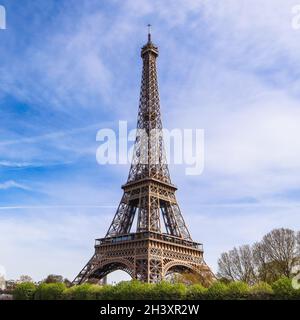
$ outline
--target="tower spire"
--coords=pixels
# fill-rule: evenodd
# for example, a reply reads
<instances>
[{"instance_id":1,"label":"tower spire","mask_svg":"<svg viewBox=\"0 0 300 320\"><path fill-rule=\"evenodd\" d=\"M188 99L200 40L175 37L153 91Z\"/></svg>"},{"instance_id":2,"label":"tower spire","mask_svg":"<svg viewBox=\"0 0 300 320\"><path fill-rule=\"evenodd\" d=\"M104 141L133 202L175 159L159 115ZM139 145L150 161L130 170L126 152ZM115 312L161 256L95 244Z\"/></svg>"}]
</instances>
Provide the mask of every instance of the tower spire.
<instances>
[{"instance_id":1,"label":"tower spire","mask_svg":"<svg viewBox=\"0 0 300 320\"><path fill-rule=\"evenodd\" d=\"M170 176L166 159L162 134L162 124L160 106L159 93L157 75L156 60L159 54L158 48L153 43L148 41L143 47L141 53L143 64L139 108L137 125L138 133L135 144L133 159L127 183L147 178L157 179L163 182L171 184ZM148 36L151 42L151 35L150 30Z\"/></svg>"},{"instance_id":2,"label":"tower spire","mask_svg":"<svg viewBox=\"0 0 300 320\"><path fill-rule=\"evenodd\" d=\"M150 24L147 25L148 29L148 43L151 43L151 29L152 25Z\"/></svg>"}]
</instances>

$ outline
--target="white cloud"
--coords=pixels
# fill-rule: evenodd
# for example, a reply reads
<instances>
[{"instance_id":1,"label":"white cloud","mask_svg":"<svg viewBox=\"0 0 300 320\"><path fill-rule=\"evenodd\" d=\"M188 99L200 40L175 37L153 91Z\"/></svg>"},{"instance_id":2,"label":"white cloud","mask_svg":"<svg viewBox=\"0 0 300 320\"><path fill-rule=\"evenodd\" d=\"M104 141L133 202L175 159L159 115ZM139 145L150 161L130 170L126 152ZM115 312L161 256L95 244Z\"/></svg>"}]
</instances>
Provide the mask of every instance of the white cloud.
<instances>
[{"instance_id":1,"label":"white cloud","mask_svg":"<svg viewBox=\"0 0 300 320\"><path fill-rule=\"evenodd\" d=\"M5 190L9 189L14 188L25 190L31 190L31 188L23 184L21 184L15 181L11 180L7 181L0 183L0 190Z\"/></svg>"},{"instance_id":2,"label":"white cloud","mask_svg":"<svg viewBox=\"0 0 300 320\"><path fill-rule=\"evenodd\" d=\"M279 98L270 105L270 101L261 102L257 104L245 111L237 112L228 116L226 120L220 126L214 141L211 141L211 149L217 148L212 153L208 160L209 166L221 171L232 174L241 172L251 174L258 174L272 170L281 169L290 170L299 169L300 151L300 145L299 141L300 129L298 125L300 118L300 111L296 103L288 105L288 99L283 100L283 105Z\"/></svg>"},{"instance_id":3,"label":"white cloud","mask_svg":"<svg viewBox=\"0 0 300 320\"><path fill-rule=\"evenodd\" d=\"M22 274L30 274L38 281L51 273L61 274L73 280L75 276L89 259L93 253L94 238L103 236L107 228L108 222L105 215L95 214L99 209L91 213L91 208L87 214L83 208L79 208L66 211L59 209L56 212L53 208L48 210L44 209L39 209L39 214L36 215L24 214L30 212L24 210L22 217L6 216L0 216L0 242L6 245L0 247L1 262L6 268L8 278L17 278Z\"/></svg>"},{"instance_id":4,"label":"white cloud","mask_svg":"<svg viewBox=\"0 0 300 320\"><path fill-rule=\"evenodd\" d=\"M0 167L15 167L20 168L29 167L35 164L27 162L19 162L3 160L1 161L0 162Z\"/></svg>"}]
</instances>

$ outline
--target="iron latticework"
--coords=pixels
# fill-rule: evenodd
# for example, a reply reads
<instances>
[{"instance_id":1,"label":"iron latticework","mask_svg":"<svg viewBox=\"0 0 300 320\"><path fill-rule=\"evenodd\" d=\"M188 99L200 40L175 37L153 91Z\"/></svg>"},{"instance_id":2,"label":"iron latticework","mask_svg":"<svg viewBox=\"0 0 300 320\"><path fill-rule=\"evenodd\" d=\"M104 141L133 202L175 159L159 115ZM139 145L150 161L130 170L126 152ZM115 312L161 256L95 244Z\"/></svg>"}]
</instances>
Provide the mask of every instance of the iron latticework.
<instances>
[{"instance_id":1,"label":"iron latticework","mask_svg":"<svg viewBox=\"0 0 300 320\"><path fill-rule=\"evenodd\" d=\"M162 127L156 64L156 60L158 56L158 48L153 44L149 32L147 44L142 48L141 55L143 62L143 68L136 138L132 163L126 185L122 186L124 193L114 218L105 237L96 240L95 249L95 254L75 279L73 283L78 284L95 279L100 280L112 271L123 270L134 278L147 282L158 282L171 272L180 272L187 270L197 273L208 280L214 276L203 260L202 245L193 241L186 225L175 197L176 188L171 182L163 144ZM165 232L161 231L163 223ZM136 220L136 227L132 224Z\"/></svg>"}]
</instances>

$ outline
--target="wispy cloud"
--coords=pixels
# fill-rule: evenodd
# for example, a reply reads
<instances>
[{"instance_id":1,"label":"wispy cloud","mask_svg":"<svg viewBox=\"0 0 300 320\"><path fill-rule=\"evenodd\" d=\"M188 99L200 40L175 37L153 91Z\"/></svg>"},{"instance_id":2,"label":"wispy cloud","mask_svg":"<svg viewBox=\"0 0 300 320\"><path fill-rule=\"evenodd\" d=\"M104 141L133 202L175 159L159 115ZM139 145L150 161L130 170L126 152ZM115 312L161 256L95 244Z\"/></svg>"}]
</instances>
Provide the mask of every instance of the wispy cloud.
<instances>
[{"instance_id":1,"label":"wispy cloud","mask_svg":"<svg viewBox=\"0 0 300 320\"><path fill-rule=\"evenodd\" d=\"M10 180L8 181L7 181L0 183L0 190L6 190L14 188L19 189L25 190L27 191L31 190L31 188L23 184L21 184L15 181L11 180Z\"/></svg>"},{"instance_id":2,"label":"wispy cloud","mask_svg":"<svg viewBox=\"0 0 300 320\"><path fill-rule=\"evenodd\" d=\"M0 146L3 146L17 144L30 143L45 142L48 140L56 139L60 139L62 138L70 135L79 134L92 129L96 129L100 127L99 126L104 124L96 123L98 124L94 124L80 128L76 128L62 131L63 130L58 130L58 131L45 134L32 137L21 137L18 139L0 142Z\"/></svg>"},{"instance_id":3,"label":"wispy cloud","mask_svg":"<svg viewBox=\"0 0 300 320\"><path fill-rule=\"evenodd\" d=\"M47 161L41 162L18 162L6 160L2 160L1 162L0 160L0 168L8 168L25 169L36 168L45 167L49 167L53 166L70 164L73 162L69 161L65 161L54 163L56 162L45 162Z\"/></svg>"},{"instance_id":4,"label":"wispy cloud","mask_svg":"<svg viewBox=\"0 0 300 320\"><path fill-rule=\"evenodd\" d=\"M109 208L116 209L116 205L58 205L38 206L32 206L24 205L20 205L18 206L0 206L0 210L25 210L23 209L29 210L27 209L34 210L38 210L42 209L45 210L50 209L48 210L59 209L83 209L81 208L88 209L94 209Z\"/></svg>"},{"instance_id":5,"label":"wispy cloud","mask_svg":"<svg viewBox=\"0 0 300 320\"><path fill-rule=\"evenodd\" d=\"M22 168L34 166L35 164L27 162L17 162L13 161L1 160L0 163L0 167L5 167L9 168L11 167Z\"/></svg>"}]
</instances>

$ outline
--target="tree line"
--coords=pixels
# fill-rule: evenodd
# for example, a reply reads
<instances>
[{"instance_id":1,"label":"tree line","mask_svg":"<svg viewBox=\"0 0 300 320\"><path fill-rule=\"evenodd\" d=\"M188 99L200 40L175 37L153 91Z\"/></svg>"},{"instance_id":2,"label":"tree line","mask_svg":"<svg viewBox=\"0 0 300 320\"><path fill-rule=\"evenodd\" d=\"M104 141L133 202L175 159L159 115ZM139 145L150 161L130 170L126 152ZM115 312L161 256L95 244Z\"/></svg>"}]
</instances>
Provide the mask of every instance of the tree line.
<instances>
[{"instance_id":1,"label":"tree line","mask_svg":"<svg viewBox=\"0 0 300 320\"><path fill-rule=\"evenodd\" d=\"M264 236L261 241L257 242L252 245L244 245L233 249L228 252L222 253L218 263L218 278L228 281L241 281L246 283L252 285L261 281L271 283L282 277L290 278L296 275L300 266L300 231L296 232L290 229L281 228L273 230Z\"/></svg>"},{"instance_id":2,"label":"tree line","mask_svg":"<svg viewBox=\"0 0 300 320\"><path fill-rule=\"evenodd\" d=\"M260 282L254 285L250 286L244 282L234 281L227 283L220 281L214 281L209 287L205 287L200 284L194 284L188 285L181 283L172 283L164 281L157 284L151 284L145 283L135 280L125 282L121 282L116 285L99 285L86 283L67 288L64 283L43 283L37 286L33 283L22 283L17 286L13 293L14 300L258 300L291 299L300 300L300 289L295 289L292 284L292 280L286 277L279 279L270 285L264 282Z\"/></svg>"}]
</instances>

